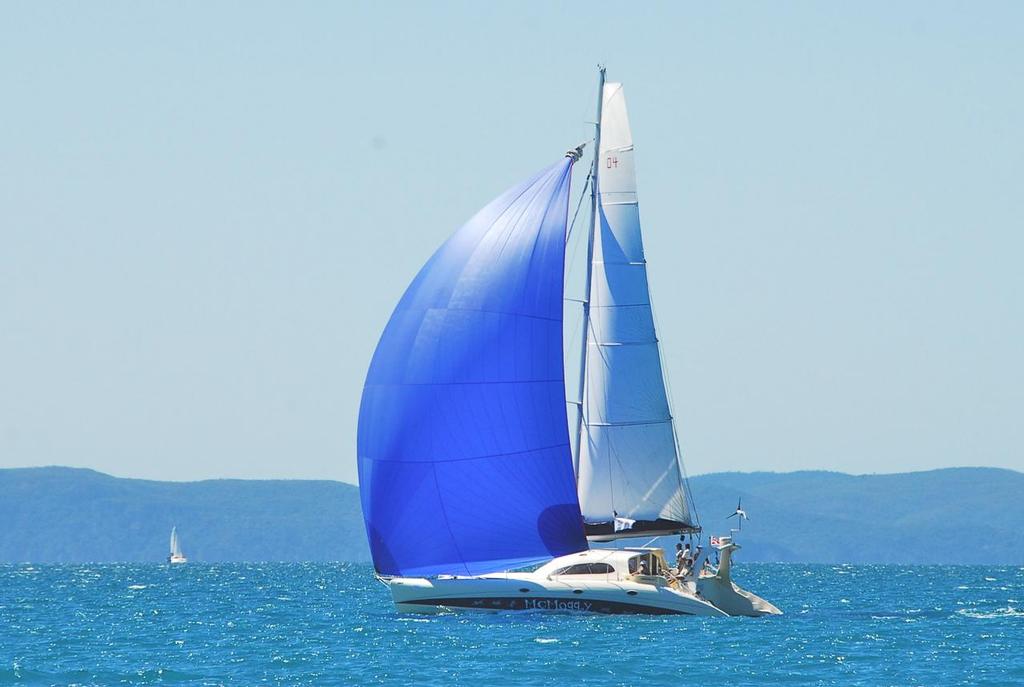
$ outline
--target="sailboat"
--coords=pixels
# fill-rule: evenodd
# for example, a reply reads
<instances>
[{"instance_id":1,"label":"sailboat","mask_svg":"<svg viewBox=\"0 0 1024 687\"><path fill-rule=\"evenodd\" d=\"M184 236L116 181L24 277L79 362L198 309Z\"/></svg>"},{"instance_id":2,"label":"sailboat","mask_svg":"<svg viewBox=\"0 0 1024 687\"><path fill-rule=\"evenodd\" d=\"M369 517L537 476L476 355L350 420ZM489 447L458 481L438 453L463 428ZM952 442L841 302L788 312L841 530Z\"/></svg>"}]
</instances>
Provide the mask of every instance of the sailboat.
<instances>
[{"instance_id":1,"label":"sailboat","mask_svg":"<svg viewBox=\"0 0 1024 687\"><path fill-rule=\"evenodd\" d=\"M571 171L584 154L582 145L486 205L437 250L408 287L384 330L370 364L360 406L357 454L364 520L377 577L388 586L398 611L433 612L448 609L568 611L719 616L776 614L779 609L731 582L730 554L738 547L729 537L714 540L722 561L716 570L689 559L686 566L671 566L659 547L591 548L590 542L699 534L683 475L651 307L637 201L633 145L622 84L607 82L600 68L593 160L587 184L591 201L579 369L572 398L568 398L564 343L565 283Z\"/></svg>"},{"instance_id":2,"label":"sailboat","mask_svg":"<svg viewBox=\"0 0 1024 687\"><path fill-rule=\"evenodd\" d=\"M182 564L187 562L187 559L182 551L178 534L175 526L172 526L172 529L170 537L170 552L167 561L171 564Z\"/></svg>"}]
</instances>

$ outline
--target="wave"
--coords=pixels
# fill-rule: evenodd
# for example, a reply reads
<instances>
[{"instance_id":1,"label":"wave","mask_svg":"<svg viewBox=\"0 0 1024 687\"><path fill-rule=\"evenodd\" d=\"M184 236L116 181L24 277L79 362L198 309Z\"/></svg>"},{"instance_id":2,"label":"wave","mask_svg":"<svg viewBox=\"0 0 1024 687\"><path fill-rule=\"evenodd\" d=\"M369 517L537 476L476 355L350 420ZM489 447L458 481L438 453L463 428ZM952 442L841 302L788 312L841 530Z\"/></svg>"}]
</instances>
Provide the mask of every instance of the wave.
<instances>
[{"instance_id":1,"label":"wave","mask_svg":"<svg viewBox=\"0 0 1024 687\"><path fill-rule=\"evenodd\" d=\"M974 610L964 609L960 609L956 612L962 616L979 619L989 619L1011 617L1024 617L1024 610L1020 609L1015 609L1011 607L1003 607L990 612L981 612Z\"/></svg>"}]
</instances>

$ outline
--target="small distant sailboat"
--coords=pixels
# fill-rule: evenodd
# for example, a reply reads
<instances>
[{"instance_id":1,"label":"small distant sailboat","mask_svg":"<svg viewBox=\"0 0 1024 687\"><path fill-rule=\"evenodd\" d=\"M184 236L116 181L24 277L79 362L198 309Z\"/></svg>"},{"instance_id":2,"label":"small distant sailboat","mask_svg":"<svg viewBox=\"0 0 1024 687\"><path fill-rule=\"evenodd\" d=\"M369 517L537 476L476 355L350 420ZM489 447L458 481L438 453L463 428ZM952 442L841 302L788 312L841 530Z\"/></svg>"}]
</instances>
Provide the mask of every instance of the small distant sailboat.
<instances>
[{"instance_id":1,"label":"small distant sailboat","mask_svg":"<svg viewBox=\"0 0 1024 687\"><path fill-rule=\"evenodd\" d=\"M180 540L175 526L173 526L170 537L170 552L167 561L171 564L182 564L187 562L187 559L183 553L180 544Z\"/></svg>"},{"instance_id":2,"label":"small distant sailboat","mask_svg":"<svg viewBox=\"0 0 1024 687\"><path fill-rule=\"evenodd\" d=\"M439 248L408 287L381 336L368 372L360 409L357 452L362 508L374 566L401 611L434 612L440 609L583 611L717 616L778 614L778 608L735 585L730 578L731 537L711 540L722 557L717 570L701 570L700 557L679 552L679 565L670 566L661 548L590 549L589 542L700 533L685 484L652 313L637 201L633 146L621 83L607 83L600 69L595 152L588 180L591 202L579 371L569 398L563 352L564 286L571 168L581 159L583 146L492 201ZM541 563L533 572L511 572Z\"/></svg>"}]
</instances>

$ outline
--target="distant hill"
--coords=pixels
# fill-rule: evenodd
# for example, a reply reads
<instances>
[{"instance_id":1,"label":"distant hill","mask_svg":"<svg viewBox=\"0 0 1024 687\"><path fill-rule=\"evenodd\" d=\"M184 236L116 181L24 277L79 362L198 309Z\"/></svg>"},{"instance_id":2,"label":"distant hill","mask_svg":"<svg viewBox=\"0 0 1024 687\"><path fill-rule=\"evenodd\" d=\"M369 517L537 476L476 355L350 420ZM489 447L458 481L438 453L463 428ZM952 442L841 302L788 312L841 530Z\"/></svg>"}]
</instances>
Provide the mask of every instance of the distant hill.
<instances>
[{"instance_id":1,"label":"distant hill","mask_svg":"<svg viewBox=\"0 0 1024 687\"><path fill-rule=\"evenodd\" d=\"M39 562L161 561L167 556L171 526L177 525L185 554L196 561L244 561L369 560L357 491L354 485L328 481L252 480L214 480L178 483L115 478L92 470L53 467L0 470L0 562L30 561Z\"/></svg>"},{"instance_id":2,"label":"distant hill","mask_svg":"<svg viewBox=\"0 0 1024 687\"><path fill-rule=\"evenodd\" d=\"M177 524L186 554L195 561L367 561L368 557L356 486L330 481L215 480L185 483L122 479L89 470L55 467L0 469L0 562L62 562L159 561L166 557L170 527ZM986 468L957 468L914 473L853 476L834 472L724 473L697 476L690 483L706 534L726 533L735 520L725 520L740 497L751 518L743 527L741 561L763 561L879 563L1024 563L1024 473Z\"/></svg>"},{"instance_id":3,"label":"distant hill","mask_svg":"<svg viewBox=\"0 0 1024 687\"><path fill-rule=\"evenodd\" d=\"M952 564L1024 564L1024 473L995 468L954 468L921 472L854 476L840 473L819 471L783 473L719 473L696 477L690 481L705 533L724 533L736 521L723 519L734 510L739 496L751 519L743 524L741 560L761 561Z\"/></svg>"}]
</instances>

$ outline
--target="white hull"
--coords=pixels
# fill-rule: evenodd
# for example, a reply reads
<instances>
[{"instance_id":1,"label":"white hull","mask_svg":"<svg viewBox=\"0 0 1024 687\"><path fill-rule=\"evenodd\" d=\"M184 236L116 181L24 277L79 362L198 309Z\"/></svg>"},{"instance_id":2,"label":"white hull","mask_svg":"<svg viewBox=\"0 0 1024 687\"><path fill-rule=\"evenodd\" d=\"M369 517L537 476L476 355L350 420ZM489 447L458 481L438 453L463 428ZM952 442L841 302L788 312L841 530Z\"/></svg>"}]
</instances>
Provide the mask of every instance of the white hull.
<instances>
[{"instance_id":1,"label":"white hull","mask_svg":"<svg viewBox=\"0 0 1024 687\"><path fill-rule=\"evenodd\" d=\"M696 583L696 589L700 595L731 616L744 616L757 617L767 615L781 615L781 611L771 603L754 594L735 585L731 579L731 554L740 548L731 538L722 538L722 543L715 546L720 555L720 562L717 568L701 575Z\"/></svg>"},{"instance_id":2,"label":"white hull","mask_svg":"<svg viewBox=\"0 0 1024 687\"><path fill-rule=\"evenodd\" d=\"M779 610L768 602L734 585L729 577L731 551L738 547L732 543L720 548L724 564L712 575L703 575L697 582L688 576L679 580L666 565L662 549L649 548L623 549L595 549L557 558L533 572L506 573L477 576L441 576L434 578L396 577L383 580L390 589L397 609L402 612L434 613L451 609L487 611L542 611L623 614L670 614L704 616L757 616L780 614Z\"/></svg>"},{"instance_id":3,"label":"white hull","mask_svg":"<svg viewBox=\"0 0 1024 687\"><path fill-rule=\"evenodd\" d=\"M183 555L173 555L168 557L168 563L173 564L183 564L187 562L187 558Z\"/></svg>"},{"instance_id":4,"label":"white hull","mask_svg":"<svg viewBox=\"0 0 1024 687\"><path fill-rule=\"evenodd\" d=\"M516 610L569 612L696 615L703 616L727 616L724 612L693 594L672 588L664 584L629 581L578 581L568 582L540 578L528 573L510 573L498 576L440 578L393 578L388 581L397 610L405 612L433 613L450 609L462 609L486 611Z\"/></svg>"}]
</instances>

